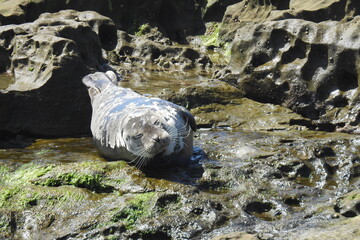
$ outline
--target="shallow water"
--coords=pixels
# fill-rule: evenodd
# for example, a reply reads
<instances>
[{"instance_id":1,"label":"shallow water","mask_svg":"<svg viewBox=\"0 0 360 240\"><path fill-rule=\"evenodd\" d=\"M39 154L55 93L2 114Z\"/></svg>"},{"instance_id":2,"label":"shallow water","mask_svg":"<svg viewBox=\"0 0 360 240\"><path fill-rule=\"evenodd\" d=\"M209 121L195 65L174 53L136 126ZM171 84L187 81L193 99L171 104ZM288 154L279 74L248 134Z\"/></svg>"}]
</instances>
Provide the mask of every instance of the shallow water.
<instances>
[{"instance_id":1,"label":"shallow water","mask_svg":"<svg viewBox=\"0 0 360 240\"><path fill-rule=\"evenodd\" d=\"M332 201L338 197L340 192L345 192L358 186L360 176L356 159L348 159L352 156L360 156L360 136L344 134L307 131L252 132L218 129L201 129L195 133L194 142L194 160L201 162L200 166L186 170L173 171L167 171L164 177L149 174L141 175L133 168L128 168L128 179L134 179L139 182L148 181L160 188L171 189L179 183L187 191L191 192L196 191L186 198L202 199L199 210L211 199L215 202L219 202L227 211L233 211L234 215L228 217L233 224L224 224L224 229L218 229L219 232L228 232L228 226L232 231L262 229L269 230L278 225L285 230L288 220L300 225L305 221L317 225L322 218L315 216L325 209L333 209ZM98 154L91 138L38 139L28 147L21 149L0 149L0 166L15 168L29 162L48 165L59 164L65 169L74 162L90 161L95 163L106 162ZM104 201L107 197L114 196L103 194L91 199ZM113 178L123 181L124 173L120 171L119 175L115 174ZM125 189L132 189L133 185L127 185L121 182ZM94 209L92 205L84 212ZM335 166L329 171L330 165ZM253 192L258 197L254 199ZM248 214L244 216L242 210ZM213 230L218 228L209 226ZM334 155L329 149L334 150Z\"/></svg>"},{"instance_id":2,"label":"shallow water","mask_svg":"<svg viewBox=\"0 0 360 240\"><path fill-rule=\"evenodd\" d=\"M1 73L0 76L0 89L5 89L12 83L13 83L14 80L12 79L14 78L9 75L4 73Z\"/></svg>"},{"instance_id":3,"label":"shallow water","mask_svg":"<svg viewBox=\"0 0 360 240\"><path fill-rule=\"evenodd\" d=\"M199 83L201 80L210 78L209 73L203 72L205 73L200 74L194 71L189 71L183 72L179 71L169 72L159 71L155 69L149 69L145 72L133 73L126 74L123 76L123 80L118 84L123 87L129 88L142 94L160 94L161 92L169 90L174 91L178 91L180 88L190 86Z\"/></svg>"},{"instance_id":4,"label":"shallow water","mask_svg":"<svg viewBox=\"0 0 360 240\"><path fill-rule=\"evenodd\" d=\"M31 145L25 148L21 149L0 149L0 160L1 164L11 165L12 164L20 164L32 162L35 163L51 164L54 163L67 163L81 161L105 161L98 154L93 143L92 138L88 137L89 138L71 138L49 139L38 139Z\"/></svg>"}]
</instances>

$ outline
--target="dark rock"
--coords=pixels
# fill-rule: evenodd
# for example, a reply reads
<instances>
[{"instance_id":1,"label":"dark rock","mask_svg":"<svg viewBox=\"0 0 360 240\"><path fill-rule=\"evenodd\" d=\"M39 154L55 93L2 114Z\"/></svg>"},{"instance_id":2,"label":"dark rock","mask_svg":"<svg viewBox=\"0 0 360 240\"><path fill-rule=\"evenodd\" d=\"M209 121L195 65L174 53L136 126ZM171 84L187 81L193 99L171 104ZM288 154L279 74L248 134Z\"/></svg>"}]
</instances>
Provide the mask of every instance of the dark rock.
<instances>
[{"instance_id":1,"label":"dark rock","mask_svg":"<svg viewBox=\"0 0 360 240\"><path fill-rule=\"evenodd\" d=\"M34 135L53 136L60 136L86 134L89 130L91 108L86 89L82 86L81 77L98 68L106 62L102 57L102 48L111 50L116 44L116 32L115 27L111 20L94 12L79 12L68 10L58 13L41 15L35 22L18 25L9 25L0 27L0 33L3 37L0 48L4 49L1 53L0 59L6 59L0 65L14 76L14 83L0 92L0 109L2 113L0 119L0 130L15 133L21 132Z\"/></svg>"},{"instance_id":2,"label":"dark rock","mask_svg":"<svg viewBox=\"0 0 360 240\"><path fill-rule=\"evenodd\" d=\"M11 24L17 24L36 20L42 13L47 12L53 13L65 9L73 9L79 11L92 10L109 17L113 20L120 29L127 31L134 34L143 23L150 23L159 27L163 33L173 40L179 42L186 42L186 36L196 33L201 32L205 30L201 17L201 13L200 8L196 8L193 0L155 0L113 0L104 2L93 0L50 0L30 1L20 0L16 2L2 2L0 9L0 25Z\"/></svg>"}]
</instances>

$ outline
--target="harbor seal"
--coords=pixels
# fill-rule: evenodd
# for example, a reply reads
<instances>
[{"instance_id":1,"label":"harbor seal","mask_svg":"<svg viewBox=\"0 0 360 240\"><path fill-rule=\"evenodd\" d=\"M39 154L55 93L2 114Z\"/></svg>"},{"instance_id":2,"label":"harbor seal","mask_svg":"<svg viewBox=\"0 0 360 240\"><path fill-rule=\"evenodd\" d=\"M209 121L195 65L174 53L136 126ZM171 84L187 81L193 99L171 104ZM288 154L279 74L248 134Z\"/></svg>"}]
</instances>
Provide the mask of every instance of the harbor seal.
<instances>
[{"instance_id":1,"label":"harbor seal","mask_svg":"<svg viewBox=\"0 0 360 240\"><path fill-rule=\"evenodd\" d=\"M182 107L170 102L157 98L150 98L137 93L129 89L116 86L117 78L115 73L111 71L105 72L98 72L88 75L83 78L83 83L87 86L92 106L91 130L93 135L94 141L100 155L109 160L125 160L134 164L139 168L151 166L187 165L193 153L193 133L196 129L195 119L189 111Z\"/></svg>"}]
</instances>

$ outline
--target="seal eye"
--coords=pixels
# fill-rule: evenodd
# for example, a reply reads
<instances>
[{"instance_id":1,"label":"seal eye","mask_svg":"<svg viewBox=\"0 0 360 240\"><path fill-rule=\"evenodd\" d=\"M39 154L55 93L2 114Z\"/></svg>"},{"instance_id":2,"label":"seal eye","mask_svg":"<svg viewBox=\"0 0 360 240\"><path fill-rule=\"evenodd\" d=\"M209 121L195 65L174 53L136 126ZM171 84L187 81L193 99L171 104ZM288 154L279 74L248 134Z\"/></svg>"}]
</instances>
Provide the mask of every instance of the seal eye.
<instances>
[{"instance_id":1,"label":"seal eye","mask_svg":"<svg viewBox=\"0 0 360 240\"><path fill-rule=\"evenodd\" d=\"M139 139L144 135L141 133L139 134L138 134L132 138L136 139Z\"/></svg>"},{"instance_id":2,"label":"seal eye","mask_svg":"<svg viewBox=\"0 0 360 240\"><path fill-rule=\"evenodd\" d=\"M160 121L157 119L154 123L154 125L160 125Z\"/></svg>"}]
</instances>

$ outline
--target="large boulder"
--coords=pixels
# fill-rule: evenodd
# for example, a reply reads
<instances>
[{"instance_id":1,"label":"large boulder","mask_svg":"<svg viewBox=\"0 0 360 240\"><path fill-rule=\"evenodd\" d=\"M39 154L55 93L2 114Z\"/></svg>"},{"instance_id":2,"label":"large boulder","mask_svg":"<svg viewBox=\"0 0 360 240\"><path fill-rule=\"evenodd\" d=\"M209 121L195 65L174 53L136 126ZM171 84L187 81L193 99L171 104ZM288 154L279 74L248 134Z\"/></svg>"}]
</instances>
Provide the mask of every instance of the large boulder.
<instances>
[{"instance_id":1,"label":"large boulder","mask_svg":"<svg viewBox=\"0 0 360 240\"><path fill-rule=\"evenodd\" d=\"M335 4L348 3L343 9L343 14L338 19L343 21L321 21L328 18L320 15L316 22L298 19L276 20L282 11L274 9L272 5L263 6L265 10L269 8L268 14L258 15L251 21L242 14L243 6L239 7L243 2L238 4L238 14L240 18L236 28L232 43L232 53L229 66L215 76L238 87L250 98L262 102L281 104L294 110L301 114L322 124L330 124L325 130L337 130L356 131L360 120L359 112L360 104L359 94L360 66L360 35L358 30L360 26L360 16L355 16L359 9L358 4L347 1L323 1L323 4L310 6L308 2L302 6L302 10L292 10L294 15L306 12L303 8L310 8L306 11L315 15L322 11L329 13ZM222 37L232 39L229 28L227 33L223 33ZM291 1L287 12L290 12L296 1ZM225 15L224 22L228 21L229 15ZM234 4L227 10L234 8Z\"/></svg>"},{"instance_id":2,"label":"large boulder","mask_svg":"<svg viewBox=\"0 0 360 240\"><path fill-rule=\"evenodd\" d=\"M278 0L274 1L254 0L248 0L246 1L238 1L239 3L231 5L227 8L222 21L222 28L220 32L220 36L222 39L227 41L232 40L237 29L248 23L252 24L285 19L301 19L318 23L320 22L329 20L345 22L351 20L360 13L360 2L356 0L323 0L315 2L312 0Z\"/></svg>"},{"instance_id":3,"label":"large boulder","mask_svg":"<svg viewBox=\"0 0 360 240\"><path fill-rule=\"evenodd\" d=\"M94 12L78 12L71 10L67 10L52 14L45 13L32 23L13 25L0 26L0 34L2 41L0 41L0 70L7 72L14 77L14 82L0 92L0 131L15 133L27 133L36 135L53 136L75 135L88 133L91 113L90 103L86 90L81 81L82 77L92 71L100 68L105 62L102 56L102 48L111 50L116 44L116 31L115 26L111 20Z\"/></svg>"}]
</instances>

